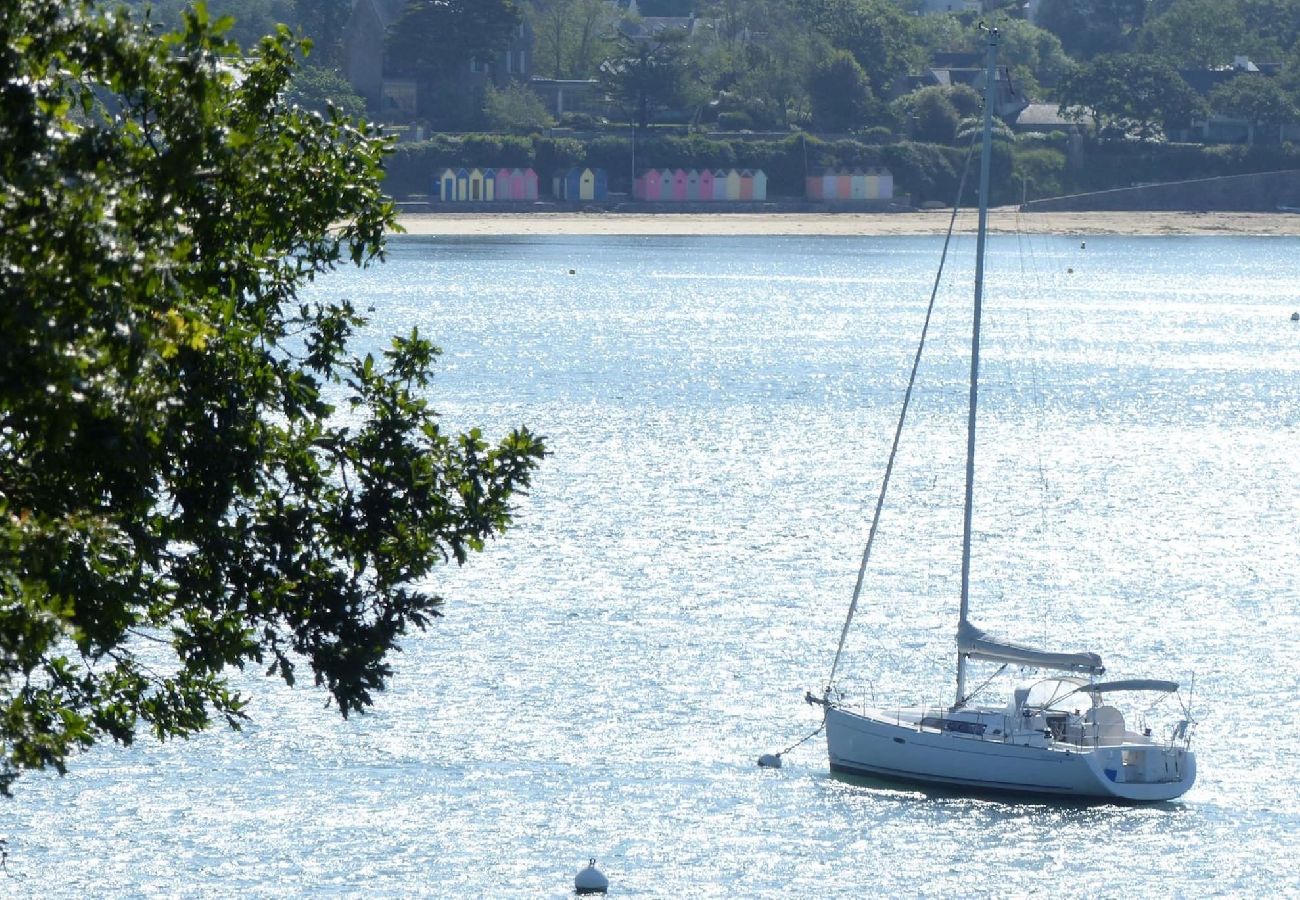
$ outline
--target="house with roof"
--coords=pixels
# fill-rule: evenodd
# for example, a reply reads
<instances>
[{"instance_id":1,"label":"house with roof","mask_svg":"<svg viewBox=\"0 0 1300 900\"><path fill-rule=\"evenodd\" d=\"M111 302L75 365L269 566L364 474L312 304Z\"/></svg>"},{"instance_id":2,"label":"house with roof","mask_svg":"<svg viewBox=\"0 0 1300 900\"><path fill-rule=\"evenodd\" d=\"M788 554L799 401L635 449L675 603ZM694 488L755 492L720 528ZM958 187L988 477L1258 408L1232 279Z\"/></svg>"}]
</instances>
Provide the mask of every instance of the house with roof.
<instances>
[{"instance_id":1,"label":"house with roof","mask_svg":"<svg viewBox=\"0 0 1300 900\"><path fill-rule=\"evenodd\" d=\"M891 96L896 98L928 86L947 86L964 84L983 94L985 76L979 53L938 52L934 54L930 65L920 73L903 76L895 81ZM1004 120L1011 120L1029 105L1029 101L1011 80L1005 68L998 67L995 84L995 113Z\"/></svg>"},{"instance_id":2,"label":"house with roof","mask_svg":"<svg viewBox=\"0 0 1300 900\"><path fill-rule=\"evenodd\" d=\"M1262 125L1245 114L1233 115L1225 111L1213 112L1201 121L1194 121L1189 129L1172 136L1185 141L1212 143L1278 143L1300 140L1300 121L1288 123ZM1279 63L1255 63L1246 56L1236 56L1232 65L1203 69L1183 70L1178 73L1187 84L1203 98L1208 98L1216 88L1242 78L1276 78L1284 67Z\"/></svg>"}]
</instances>

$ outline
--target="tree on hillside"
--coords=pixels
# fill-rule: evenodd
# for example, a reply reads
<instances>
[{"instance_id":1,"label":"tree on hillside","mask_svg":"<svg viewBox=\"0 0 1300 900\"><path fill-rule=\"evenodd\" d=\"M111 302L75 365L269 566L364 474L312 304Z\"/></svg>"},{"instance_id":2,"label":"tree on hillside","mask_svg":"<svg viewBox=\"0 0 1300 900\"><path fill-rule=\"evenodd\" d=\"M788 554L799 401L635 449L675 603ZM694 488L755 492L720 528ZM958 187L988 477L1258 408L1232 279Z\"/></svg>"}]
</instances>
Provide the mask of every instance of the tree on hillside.
<instances>
[{"instance_id":1,"label":"tree on hillside","mask_svg":"<svg viewBox=\"0 0 1300 900\"><path fill-rule=\"evenodd\" d=\"M1059 92L1061 114L1066 114L1073 108L1090 108L1095 123L1100 131L1146 138L1158 137L1174 128L1187 126L1191 120L1203 114L1204 104L1171 65L1147 57L1129 54L1110 54L1099 57L1090 64L1078 67L1064 78Z\"/></svg>"},{"instance_id":2,"label":"tree on hillside","mask_svg":"<svg viewBox=\"0 0 1300 900\"><path fill-rule=\"evenodd\" d=\"M896 118L907 123L912 139L927 143L951 144L954 140L959 123L963 115L971 115L972 111L960 112L950 96L951 89L946 86L933 85L919 89L899 98L893 103ZM975 93L969 87L965 90Z\"/></svg>"},{"instance_id":3,"label":"tree on hillside","mask_svg":"<svg viewBox=\"0 0 1300 900\"><path fill-rule=\"evenodd\" d=\"M807 83L815 63L828 52L828 41L805 28L791 0L714 0L701 10L717 23L717 39L709 44L703 64L709 74L718 107L729 114L742 116L749 124L744 127L771 128L804 122L809 114Z\"/></svg>"},{"instance_id":4,"label":"tree on hillside","mask_svg":"<svg viewBox=\"0 0 1300 900\"><path fill-rule=\"evenodd\" d=\"M810 80L809 89L814 127L821 131L844 132L866 126L876 116L876 100L872 93L869 78L851 54L843 50L834 52L815 69Z\"/></svg>"},{"instance_id":5,"label":"tree on hillside","mask_svg":"<svg viewBox=\"0 0 1300 900\"><path fill-rule=\"evenodd\" d=\"M296 23L306 37L312 41L312 61L314 65L339 71L343 69L345 62L344 39L353 4L350 0L294 0Z\"/></svg>"},{"instance_id":6,"label":"tree on hillside","mask_svg":"<svg viewBox=\"0 0 1300 900\"><path fill-rule=\"evenodd\" d=\"M527 133L550 127L554 122L541 98L529 87L521 83L513 82L498 90L489 84L486 88L484 114L491 128L497 131Z\"/></svg>"},{"instance_id":7,"label":"tree on hillside","mask_svg":"<svg viewBox=\"0 0 1300 900\"><path fill-rule=\"evenodd\" d=\"M296 69L287 89L287 99L310 111L327 114L329 106L333 105L343 115L354 118L364 118L366 110L364 99L358 95L347 80L336 69L310 65L303 65Z\"/></svg>"},{"instance_id":8,"label":"tree on hillside","mask_svg":"<svg viewBox=\"0 0 1300 900\"><path fill-rule=\"evenodd\" d=\"M601 63L613 49L612 36L616 10L605 0L538 0L532 11L535 40L534 70L539 76L560 79L583 79L595 77Z\"/></svg>"},{"instance_id":9,"label":"tree on hillside","mask_svg":"<svg viewBox=\"0 0 1300 900\"><path fill-rule=\"evenodd\" d=\"M916 29L912 17L907 15L891 0L798 0L800 10L812 29L838 48L849 52L868 75L872 93L876 96L887 96L896 78L924 62L926 54L915 40Z\"/></svg>"},{"instance_id":10,"label":"tree on hillside","mask_svg":"<svg viewBox=\"0 0 1300 900\"><path fill-rule=\"evenodd\" d=\"M1042 0L1036 18L1036 24L1059 38L1066 52L1076 59L1089 60L1100 54L1122 52L1131 48L1136 33L1142 28L1147 12L1147 0Z\"/></svg>"},{"instance_id":11,"label":"tree on hillside","mask_svg":"<svg viewBox=\"0 0 1300 900\"><path fill-rule=\"evenodd\" d=\"M641 128L646 128L662 110L682 107L699 99L697 87L691 81L689 44L686 31L676 28L663 28L646 40L638 40L620 32L615 52L601 65L599 77L603 89L621 109L626 119L634 122Z\"/></svg>"},{"instance_id":12,"label":"tree on hillside","mask_svg":"<svg viewBox=\"0 0 1300 900\"><path fill-rule=\"evenodd\" d=\"M1232 63L1235 56L1249 51L1250 42L1245 23L1235 3L1221 0L1175 0L1165 11L1148 22L1142 33L1141 50L1159 56L1179 69L1210 68Z\"/></svg>"},{"instance_id":13,"label":"tree on hillside","mask_svg":"<svg viewBox=\"0 0 1300 900\"><path fill-rule=\"evenodd\" d=\"M514 0L410 0L389 30L384 48L394 71L430 80L445 79L462 64L474 59L486 62L495 58L496 53L508 46L513 30L520 24L522 15Z\"/></svg>"},{"instance_id":14,"label":"tree on hillside","mask_svg":"<svg viewBox=\"0 0 1300 900\"><path fill-rule=\"evenodd\" d=\"M244 59L200 5L187 14L182 33L156 38L127 18L64 0L10 0L0 11L0 396L0 789L7 792L21 769L65 768L70 755L105 739L129 744L142 729L161 739L189 736L222 720L238 728L247 704L227 683L227 668L254 665L292 684L303 668L345 715L367 708L392 675L389 657L408 630L427 626L441 602L428 580L440 562L461 561L509 523L511 495L527 486L543 445L523 428L491 447L478 432L446 433L424 397L438 351L415 332L396 338L378 358L350 353L350 338L363 322L349 302L300 290L338 265L382 260L384 232L393 225L393 206L381 193L382 162L392 143L364 125L307 112L283 99L300 49L285 29L260 43L257 57Z\"/></svg>"},{"instance_id":15,"label":"tree on hillside","mask_svg":"<svg viewBox=\"0 0 1300 900\"><path fill-rule=\"evenodd\" d=\"M1300 108L1295 99L1276 78L1257 73L1243 73L1214 89L1209 98L1210 109L1215 113L1226 118L1242 119L1254 125L1283 125L1300 121Z\"/></svg>"}]
</instances>

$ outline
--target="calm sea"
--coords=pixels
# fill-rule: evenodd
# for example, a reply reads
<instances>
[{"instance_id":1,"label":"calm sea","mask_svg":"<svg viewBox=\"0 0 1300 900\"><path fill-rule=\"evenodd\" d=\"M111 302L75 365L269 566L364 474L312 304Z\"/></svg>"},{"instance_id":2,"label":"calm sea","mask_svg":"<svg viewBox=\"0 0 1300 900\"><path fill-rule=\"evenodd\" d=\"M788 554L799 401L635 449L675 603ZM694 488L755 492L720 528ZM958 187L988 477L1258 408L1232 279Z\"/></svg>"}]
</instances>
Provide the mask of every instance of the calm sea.
<instances>
[{"instance_id":1,"label":"calm sea","mask_svg":"<svg viewBox=\"0 0 1300 900\"><path fill-rule=\"evenodd\" d=\"M845 612L941 244L938 238L653 238L395 239L387 265L329 278L317 288L374 309L362 342L377 352L389 334L417 326L445 351L432 395L447 424L497 435L520 422L547 436L552 452L507 537L435 582L448 616L406 643L392 687L368 715L341 721L317 690L241 675L256 723L183 742L100 748L76 761L69 777L26 776L0 811L10 853L0 893L20 897L563 896L592 855L619 896L783 897L891 895L1242 896L1300 892L1300 766L1300 332L1299 238L1034 238L992 238L986 313L972 605L975 622L1011 637L1101 652L1112 676L1193 679L1201 780L1181 801L1152 807L1066 806L944 796L830 778L821 736L792 751L782 771L758 770L755 758L797 742L819 723L802 692L823 686ZM940 305L840 686L879 701L945 701L952 690L961 515L971 237L962 239Z\"/></svg>"}]
</instances>

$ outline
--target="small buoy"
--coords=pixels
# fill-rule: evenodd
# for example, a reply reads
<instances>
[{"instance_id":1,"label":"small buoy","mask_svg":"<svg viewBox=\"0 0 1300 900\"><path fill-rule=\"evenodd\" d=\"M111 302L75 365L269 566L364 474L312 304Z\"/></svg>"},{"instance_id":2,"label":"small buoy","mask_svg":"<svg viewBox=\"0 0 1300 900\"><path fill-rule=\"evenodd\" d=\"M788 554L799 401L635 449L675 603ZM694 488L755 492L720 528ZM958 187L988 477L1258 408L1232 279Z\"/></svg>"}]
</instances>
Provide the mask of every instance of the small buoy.
<instances>
[{"instance_id":1,"label":"small buoy","mask_svg":"<svg viewBox=\"0 0 1300 900\"><path fill-rule=\"evenodd\" d=\"M1082 241L1081 244L1081 249L1086 249L1086 241Z\"/></svg>"},{"instance_id":2,"label":"small buoy","mask_svg":"<svg viewBox=\"0 0 1300 900\"><path fill-rule=\"evenodd\" d=\"M595 866L595 857L589 859L589 865L578 872L575 878L575 892L580 895L595 894L606 894L609 884L608 879Z\"/></svg>"},{"instance_id":3,"label":"small buoy","mask_svg":"<svg viewBox=\"0 0 1300 900\"><path fill-rule=\"evenodd\" d=\"M569 275L573 275L577 274L575 269L571 269L567 271Z\"/></svg>"},{"instance_id":4,"label":"small buoy","mask_svg":"<svg viewBox=\"0 0 1300 900\"><path fill-rule=\"evenodd\" d=\"M768 754L760 755L757 761L758 767L773 768L782 768L781 754Z\"/></svg>"},{"instance_id":5,"label":"small buoy","mask_svg":"<svg viewBox=\"0 0 1300 900\"><path fill-rule=\"evenodd\" d=\"M1073 268L1071 267L1072 268L1067 268L1067 274L1073 274L1074 272Z\"/></svg>"},{"instance_id":6,"label":"small buoy","mask_svg":"<svg viewBox=\"0 0 1300 900\"><path fill-rule=\"evenodd\" d=\"M1291 321L1300 321L1300 311L1292 313L1291 318L1290 316Z\"/></svg>"}]
</instances>

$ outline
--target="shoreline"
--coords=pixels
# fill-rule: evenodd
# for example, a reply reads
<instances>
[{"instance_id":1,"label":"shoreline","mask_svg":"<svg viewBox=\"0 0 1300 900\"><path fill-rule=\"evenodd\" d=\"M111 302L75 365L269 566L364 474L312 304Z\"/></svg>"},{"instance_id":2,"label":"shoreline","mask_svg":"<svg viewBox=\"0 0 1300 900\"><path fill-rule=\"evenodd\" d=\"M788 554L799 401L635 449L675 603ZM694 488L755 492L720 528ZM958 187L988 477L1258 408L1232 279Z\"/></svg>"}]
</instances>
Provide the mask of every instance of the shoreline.
<instances>
[{"instance_id":1,"label":"shoreline","mask_svg":"<svg viewBox=\"0 0 1300 900\"><path fill-rule=\"evenodd\" d=\"M653 235L676 236L798 236L874 236L943 234L948 227L951 209L894 213L616 213L605 212L469 213L402 213L397 222L409 234L419 236L632 236ZM1020 212L1015 206L989 210L989 232L1077 236L1116 235L1124 236L1177 235L1300 236L1300 215L1289 213L1167 212ZM955 230L964 234L976 231L976 210L964 208L958 215Z\"/></svg>"}]
</instances>

